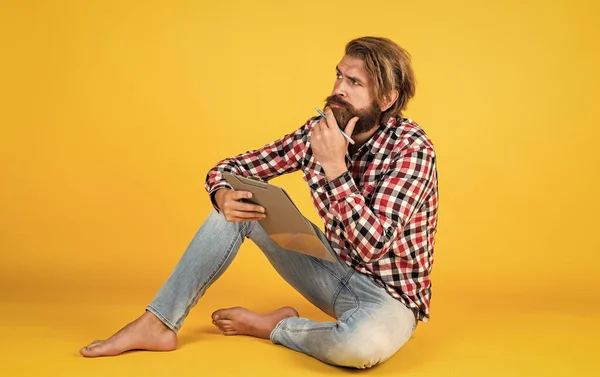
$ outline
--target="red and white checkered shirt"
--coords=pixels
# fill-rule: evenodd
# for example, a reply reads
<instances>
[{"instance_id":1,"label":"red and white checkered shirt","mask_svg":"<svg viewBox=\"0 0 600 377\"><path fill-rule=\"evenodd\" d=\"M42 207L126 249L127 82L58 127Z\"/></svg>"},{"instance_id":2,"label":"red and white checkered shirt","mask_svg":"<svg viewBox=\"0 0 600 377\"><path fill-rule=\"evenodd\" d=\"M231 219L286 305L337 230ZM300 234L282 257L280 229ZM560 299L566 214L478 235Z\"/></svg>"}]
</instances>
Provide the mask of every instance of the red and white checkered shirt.
<instances>
[{"instance_id":1,"label":"red and white checkered shirt","mask_svg":"<svg viewBox=\"0 0 600 377\"><path fill-rule=\"evenodd\" d=\"M205 187L214 202L213 193L221 188L230 187L223 178L221 172L229 172L240 175L257 177L265 181L283 174L301 170L311 190L313 202L325 225L325 234L334 250L344 262L358 271L371 277L392 295L413 310L420 321L428 322L431 291L430 273L433 261L434 238L437 226L438 198L436 159L433 145L425 133L414 121L404 118L392 118L352 155L346 154L347 172L328 183L321 164L314 158L310 145L309 136L319 117L308 119L306 124L294 132L262 148L223 160L208 172Z\"/></svg>"}]
</instances>

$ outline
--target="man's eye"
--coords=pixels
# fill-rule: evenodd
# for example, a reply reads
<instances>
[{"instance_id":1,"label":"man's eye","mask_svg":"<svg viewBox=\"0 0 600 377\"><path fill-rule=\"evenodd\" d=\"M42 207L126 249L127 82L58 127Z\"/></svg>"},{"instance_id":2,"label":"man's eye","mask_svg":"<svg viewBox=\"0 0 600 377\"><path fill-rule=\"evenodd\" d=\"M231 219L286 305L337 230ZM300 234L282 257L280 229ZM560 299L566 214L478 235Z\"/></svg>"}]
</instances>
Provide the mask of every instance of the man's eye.
<instances>
[{"instance_id":1,"label":"man's eye","mask_svg":"<svg viewBox=\"0 0 600 377\"><path fill-rule=\"evenodd\" d=\"M352 84L355 85L360 85L360 83L358 81L354 80L352 80Z\"/></svg>"},{"instance_id":2,"label":"man's eye","mask_svg":"<svg viewBox=\"0 0 600 377\"><path fill-rule=\"evenodd\" d=\"M341 73L336 73L336 77L337 79L341 79L342 77Z\"/></svg>"}]
</instances>

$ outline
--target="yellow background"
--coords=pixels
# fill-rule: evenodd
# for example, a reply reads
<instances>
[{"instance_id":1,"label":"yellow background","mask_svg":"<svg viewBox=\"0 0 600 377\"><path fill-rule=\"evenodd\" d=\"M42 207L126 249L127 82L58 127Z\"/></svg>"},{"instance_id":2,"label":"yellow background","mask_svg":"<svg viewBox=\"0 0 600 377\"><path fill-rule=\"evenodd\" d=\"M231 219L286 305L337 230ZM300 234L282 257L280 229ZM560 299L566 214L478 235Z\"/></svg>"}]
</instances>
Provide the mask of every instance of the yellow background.
<instances>
[{"instance_id":1,"label":"yellow background","mask_svg":"<svg viewBox=\"0 0 600 377\"><path fill-rule=\"evenodd\" d=\"M294 3L282 1L4 1L0 2L0 248L0 372L4 375L263 375L269 372L300 376L350 373L254 338L223 338L210 329L209 313L220 306L245 305L260 312L291 304L311 318L327 320L279 279L254 245L246 242L232 267L191 314L181 334L181 350L168 354L132 353L115 359L85 360L77 356L77 349L97 337L106 337L140 314L169 273L212 206L203 188L206 171L222 158L262 146L302 125L331 91L336 66L349 39L365 35L387 36L411 52L418 81L417 94L405 115L417 121L433 139L438 156L440 209L434 268L431 323L420 326L412 340L391 360L368 373L380 375L555 375L590 376L600 374L592 355L598 352L600 267L598 231L600 164L597 143L600 136L596 104L600 98L598 1L305 1ZM277 179L311 221L319 221L299 173Z\"/></svg>"}]
</instances>

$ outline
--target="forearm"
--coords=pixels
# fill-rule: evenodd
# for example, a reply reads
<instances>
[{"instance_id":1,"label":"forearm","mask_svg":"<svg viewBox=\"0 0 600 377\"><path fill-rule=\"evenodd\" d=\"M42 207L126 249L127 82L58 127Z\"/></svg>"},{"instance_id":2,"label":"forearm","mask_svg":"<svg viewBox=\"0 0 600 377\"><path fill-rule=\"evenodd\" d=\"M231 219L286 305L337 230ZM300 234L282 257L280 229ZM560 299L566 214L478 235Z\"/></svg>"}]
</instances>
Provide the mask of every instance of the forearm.
<instances>
[{"instance_id":1,"label":"forearm","mask_svg":"<svg viewBox=\"0 0 600 377\"><path fill-rule=\"evenodd\" d=\"M305 155L306 151L305 141L307 133L305 125L294 132L259 149L249 151L245 153L222 160L210 169L206 177L205 188L212 196L215 191L222 188L231 188L224 179L222 175L223 172L229 172L237 175L258 177L264 180L268 180L279 175L292 172L299 168L299 158Z\"/></svg>"},{"instance_id":2,"label":"forearm","mask_svg":"<svg viewBox=\"0 0 600 377\"><path fill-rule=\"evenodd\" d=\"M340 163L338 164L323 165L323 169L325 172L326 178L328 182L330 182L336 179L349 170L347 168L344 164Z\"/></svg>"}]
</instances>

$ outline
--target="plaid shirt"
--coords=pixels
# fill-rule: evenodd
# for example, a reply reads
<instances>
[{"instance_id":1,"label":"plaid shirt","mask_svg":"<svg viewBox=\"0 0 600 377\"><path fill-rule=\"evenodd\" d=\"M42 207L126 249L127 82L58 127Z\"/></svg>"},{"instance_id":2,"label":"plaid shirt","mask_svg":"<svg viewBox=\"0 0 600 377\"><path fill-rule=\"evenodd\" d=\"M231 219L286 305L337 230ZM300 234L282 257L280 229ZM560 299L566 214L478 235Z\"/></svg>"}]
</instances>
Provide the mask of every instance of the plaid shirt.
<instances>
[{"instance_id":1,"label":"plaid shirt","mask_svg":"<svg viewBox=\"0 0 600 377\"><path fill-rule=\"evenodd\" d=\"M325 234L334 250L344 262L358 271L371 277L391 295L412 309L419 320L428 322L431 291L430 273L433 260L434 237L437 225L438 200L436 158L432 143L424 132L414 121L404 118L391 118L352 156L346 154L347 172L328 183L321 164L314 158L310 145L309 136L319 117L308 119L306 124L294 132L262 148L223 160L208 172L205 186L216 209L213 195L219 188L231 188L222 177L221 172L231 172L239 175L256 177L266 180L301 169L311 190L313 202L325 225Z\"/></svg>"}]
</instances>

